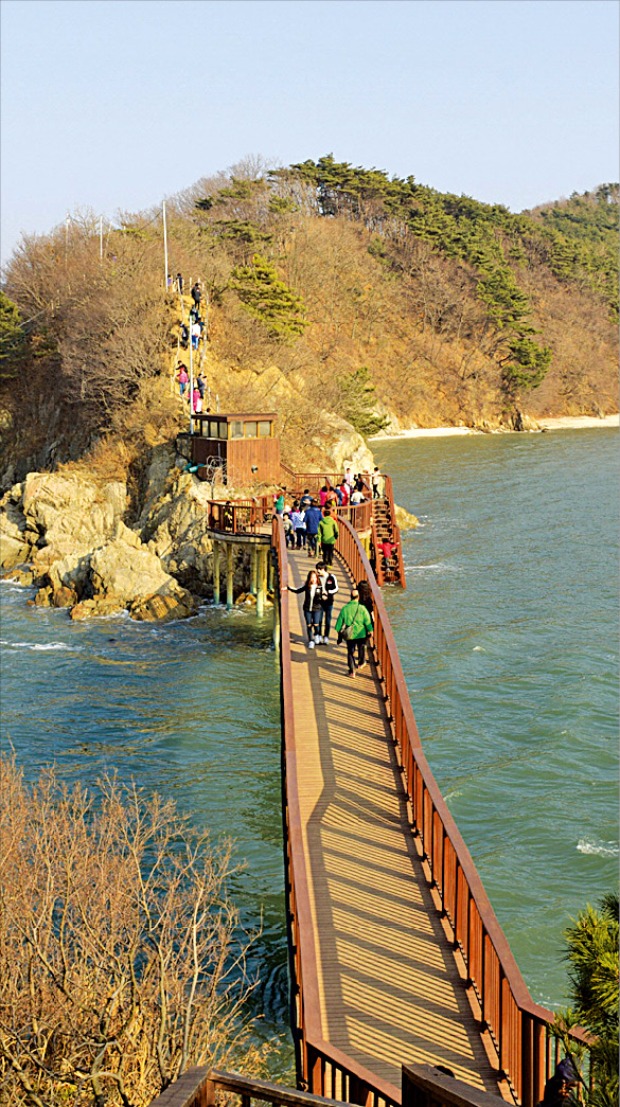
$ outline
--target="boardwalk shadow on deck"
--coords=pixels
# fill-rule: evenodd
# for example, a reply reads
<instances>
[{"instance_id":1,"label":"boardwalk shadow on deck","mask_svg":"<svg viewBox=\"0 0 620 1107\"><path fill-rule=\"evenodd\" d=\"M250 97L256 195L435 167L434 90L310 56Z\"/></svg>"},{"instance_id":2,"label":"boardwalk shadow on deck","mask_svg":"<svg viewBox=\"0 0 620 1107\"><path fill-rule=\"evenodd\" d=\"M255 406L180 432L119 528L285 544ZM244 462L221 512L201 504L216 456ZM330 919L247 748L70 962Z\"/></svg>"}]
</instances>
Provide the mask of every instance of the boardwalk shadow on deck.
<instances>
[{"instance_id":1,"label":"boardwalk shadow on deck","mask_svg":"<svg viewBox=\"0 0 620 1107\"><path fill-rule=\"evenodd\" d=\"M315 908L324 1037L374 1073L399 1086L401 1065L410 1061L447 1064L460 1078L494 1093L498 1092L458 969L429 890L410 834L406 799L383 704L381 687L373 670L368 668L353 681L347 678L345 647L311 651L292 633L292 664L309 666L313 705L295 704L296 721L303 709L315 711L322 788L305 825L308 847L307 867ZM341 576L341 596L348 586Z\"/></svg>"}]
</instances>

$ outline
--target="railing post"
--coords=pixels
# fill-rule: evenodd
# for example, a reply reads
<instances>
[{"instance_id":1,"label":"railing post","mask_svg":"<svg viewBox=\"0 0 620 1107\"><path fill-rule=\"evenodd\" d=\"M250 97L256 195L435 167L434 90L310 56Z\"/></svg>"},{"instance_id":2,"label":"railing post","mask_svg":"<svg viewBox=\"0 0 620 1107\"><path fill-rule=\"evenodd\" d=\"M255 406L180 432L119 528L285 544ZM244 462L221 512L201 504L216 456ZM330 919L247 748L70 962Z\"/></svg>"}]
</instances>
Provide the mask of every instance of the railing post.
<instances>
[{"instance_id":1,"label":"railing post","mask_svg":"<svg viewBox=\"0 0 620 1107\"><path fill-rule=\"evenodd\" d=\"M201 1100L200 1107L215 1107L216 1098L215 1093L215 1081L208 1079L201 1090Z\"/></svg>"}]
</instances>

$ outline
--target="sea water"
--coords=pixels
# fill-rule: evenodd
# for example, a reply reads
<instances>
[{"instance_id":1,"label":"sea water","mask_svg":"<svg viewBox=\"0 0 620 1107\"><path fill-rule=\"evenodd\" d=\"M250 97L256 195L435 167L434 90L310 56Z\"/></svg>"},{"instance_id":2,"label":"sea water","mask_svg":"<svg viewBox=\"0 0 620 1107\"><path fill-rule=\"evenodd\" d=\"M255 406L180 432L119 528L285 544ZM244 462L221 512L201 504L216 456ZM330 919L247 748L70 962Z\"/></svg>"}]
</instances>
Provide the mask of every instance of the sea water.
<instances>
[{"instance_id":1,"label":"sea water","mask_svg":"<svg viewBox=\"0 0 620 1107\"><path fill-rule=\"evenodd\" d=\"M566 973L562 957L562 931L572 915L615 885L618 861L617 792L618 583L617 578L618 432L597 430L374 443L378 462L394 476L397 501L420 517L421 526L403 537L408 590L384 590L425 751L535 1000L555 1007L565 1001ZM260 928L249 963L261 982L253 1000L267 1035L281 1031L288 1021L287 955L283 882L278 666L271 644L271 616L206 606L193 619L161 626L136 623L124 616L73 624L65 612L27 606L31 591L5 581L0 585L1 631L2 750L13 749L29 780L36 779L42 766L54 761L63 778L93 785L106 771L172 798L197 826L233 840L239 870L230 885L245 926ZM279 1068L285 1075L292 1060L287 1035Z\"/></svg>"},{"instance_id":2,"label":"sea water","mask_svg":"<svg viewBox=\"0 0 620 1107\"><path fill-rule=\"evenodd\" d=\"M421 526L403 537L407 590L386 589L386 601L425 752L535 1001L554 1007L567 999L562 932L579 910L618 886L618 573L619 471L617 429L408 440L375 444L377 460L393 476L396 501L419 517Z\"/></svg>"}]
</instances>

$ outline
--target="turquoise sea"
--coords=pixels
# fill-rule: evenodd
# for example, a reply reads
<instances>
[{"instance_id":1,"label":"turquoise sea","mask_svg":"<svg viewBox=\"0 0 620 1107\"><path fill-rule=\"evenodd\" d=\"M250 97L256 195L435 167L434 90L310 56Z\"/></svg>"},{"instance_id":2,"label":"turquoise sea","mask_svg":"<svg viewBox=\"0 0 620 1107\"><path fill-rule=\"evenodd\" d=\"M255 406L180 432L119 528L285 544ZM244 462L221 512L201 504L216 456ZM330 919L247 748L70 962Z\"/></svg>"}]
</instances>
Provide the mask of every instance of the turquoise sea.
<instances>
[{"instance_id":1,"label":"turquoise sea","mask_svg":"<svg viewBox=\"0 0 620 1107\"><path fill-rule=\"evenodd\" d=\"M421 526L403 537L408 590L386 589L386 599L424 747L535 1001L554 1007L566 1001L561 932L572 914L616 885L618 864L618 580L619 456L616 430L587 430L528 435L482 436L374 442L378 463L394 477L397 501L420 517ZM263 925L251 962L262 983L255 996L266 1034L281 1028L289 1017L280 802L278 669L271 643L271 617L206 607L193 619L159 628L122 618L72 624L66 613L27 607L29 591L5 581L0 587L1 633L2 750L13 747L30 780L51 760L66 778L92 783L106 770L175 798L180 808L213 834L232 837L243 870L233 880L233 892L248 926Z\"/></svg>"}]
</instances>

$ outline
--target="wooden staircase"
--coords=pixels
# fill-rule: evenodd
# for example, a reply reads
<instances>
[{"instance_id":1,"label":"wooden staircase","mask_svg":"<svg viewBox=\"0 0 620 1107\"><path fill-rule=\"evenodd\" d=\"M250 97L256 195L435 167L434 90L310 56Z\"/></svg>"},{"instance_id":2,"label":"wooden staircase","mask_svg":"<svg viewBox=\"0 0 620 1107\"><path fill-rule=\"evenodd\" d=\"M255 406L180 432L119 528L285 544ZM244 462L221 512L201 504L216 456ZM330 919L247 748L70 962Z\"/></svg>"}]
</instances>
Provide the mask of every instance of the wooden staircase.
<instances>
[{"instance_id":1,"label":"wooden staircase","mask_svg":"<svg viewBox=\"0 0 620 1107\"><path fill-rule=\"evenodd\" d=\"M396 584L403 588L406 587L405 572L400 532L396 520L391 477L385 476L385 495L373 501L373 512L372 541L374 557L374 570L377 581L380 586L387 584ZM385 540L389 541L395 548L390 557L385 559L378 545Z\"/></svg>"}]
</instances>

